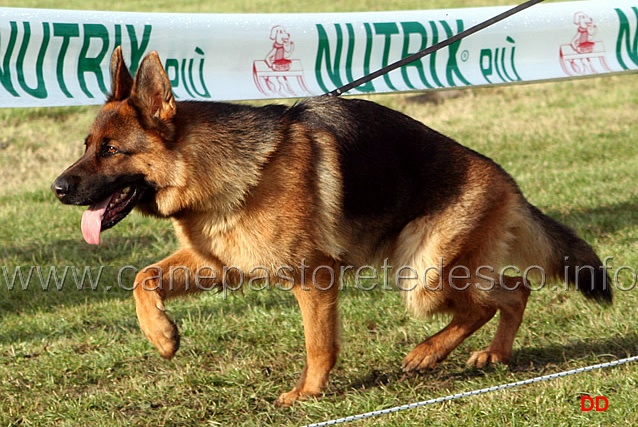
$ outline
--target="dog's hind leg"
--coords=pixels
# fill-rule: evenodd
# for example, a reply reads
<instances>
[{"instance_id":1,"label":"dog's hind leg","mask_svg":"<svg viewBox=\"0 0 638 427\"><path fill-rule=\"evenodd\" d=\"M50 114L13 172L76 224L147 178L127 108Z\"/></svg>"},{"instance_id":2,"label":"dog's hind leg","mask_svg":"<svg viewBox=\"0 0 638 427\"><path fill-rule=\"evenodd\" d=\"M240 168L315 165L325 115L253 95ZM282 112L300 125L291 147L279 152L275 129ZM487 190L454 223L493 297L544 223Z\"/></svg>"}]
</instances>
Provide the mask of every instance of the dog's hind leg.
<instances>
[{"instance_id":1,"label":"dog's hind leg","mask_svg":"<svg viewBox=\"0 0 638 427\"><path fill-rule=\"evenodd\" d=\"M480 368L490 363L508 363L512 350L513 342L522 321L528 298L530 294L530 290L525 286L522 277L515 277L501 276L502 284L500 288L496 289L491 292L490 299L494 300L500 314L499 324L495 336L489 346L485 350L474 352L467 361L467 366Z\"/></svg>"},{"instance_id":2,"label":"dog's hind leg","mask_svg":"<svg viewBox=\"0 0 638 427\"><path fill-rule=\"evenodd\" d=\"M493 317L497 310L493 304L482 304L480 299L474 298L474 284L484 282L485 278L479 277L474 266L479 265L476 254L465 249L465 243L469 238L473 225L470 221L461 227L462 222L453 221L456 217L451 214L443 213L440 218L432 217L417 220L405 227L400 238L396 253L400 262L413 268L418 274L418 283L408 288L400 287L404 292L404 299L409 310L418 316L424 317L434 313L452 314L452 321L444 329L417 345L404 359L402 366L405 372L418 372L432 368L447 357L456 347Z\"/></svg>"},{"instance_id":3,"label":"dog's hind leg","mask_svg":"<svg viewBox=\"0 0 638 427\"><path fill-rule=\"evenodd\" d=\"M481 229L472 234L466 233L456 239L442 241L437 233L430 234L429 244L420 251L414 251L417 255L412 263L417 266L416 271L427 271L420 284L405 294L407 305L416 315L425 315L433 313L443 313L452 315L452 321L442 330L416 346L405 358L402 367L407 372L420 372L434 367L448 356L458 345L493 318L498 310L502 309L514 316L514 310L509 310L507 298L511 292L505 292L499 287L498 280L485 273L483 267L492 265L491 259L500 259L500 245L485 237ZM432 269L437 254L442 267ZM505 337L507 330L503 329L501 334ZM472 246L473 250L467 250L466 246ZM486 259L486 254L492 257Z\"/></svg>"},{"instance_id":4,"label":"dog's hind leg","mask_svg":"<svg viewBox=\"0 0 638 427\"><path fill-rule=\"evenodd\" d=\"M319 395L324 388L328 380L329 374L336 362L339 349L338 336L338 297L339 287L337 271L323 267L314 270L312 283L308 280L294 287L293 291L301 310L303 323L307 355L306 365L303 370L300 378L292 390L280 395L275 404L279 406L289 406L295 401L301 398Z\"/></svg>"},{"instance_id":5,"label":"dog's hind leg","mask_svg":"<svg viewBox=\"0 0 638 427\"><path fill-rule=\"evenodd\" d=\"M143 269L137 274L133 291L136 307L136 311L141 330L164 358L172 358L179 347L180 339L178 330L174 322L167 316L164 304L165 299L188 293L197 292L217 287L218 283L214 281L208 282L202 279L212 280L221 277L221 265L204 261L189 249L182 249L159 262ZM209 274L203 275L203 269Z\"/></svg>"}]
</instances>

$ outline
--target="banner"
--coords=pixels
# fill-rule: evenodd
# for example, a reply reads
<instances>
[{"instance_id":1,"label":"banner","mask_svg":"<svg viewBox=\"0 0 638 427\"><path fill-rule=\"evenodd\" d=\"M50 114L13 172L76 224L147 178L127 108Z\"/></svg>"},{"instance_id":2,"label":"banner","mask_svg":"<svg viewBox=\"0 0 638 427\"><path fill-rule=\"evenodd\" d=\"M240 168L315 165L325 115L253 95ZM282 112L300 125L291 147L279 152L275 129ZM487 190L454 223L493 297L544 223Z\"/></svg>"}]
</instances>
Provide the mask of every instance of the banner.
<instances>
[{"instance_id":1,"label":"banner","mask_svg":"<svg viewBox=\"0 0 638 427\"><path fill-rule=\"evenodd\" d=\"M459 9L383 12L300 14L180 14L107 12L0 8L0 107L21 107L101 104L110 88L109 65L111 53L117 45L122 45L125 59L133 74L146 52L158 50L178 99L227 100L302 97L322 94L445 39L504 11L510 7L483 7ZM350 91L349 94L394 92L529 82L638 70L638 0L591 0L536 5L491 27Z\"/></svg>"}]
</instances>

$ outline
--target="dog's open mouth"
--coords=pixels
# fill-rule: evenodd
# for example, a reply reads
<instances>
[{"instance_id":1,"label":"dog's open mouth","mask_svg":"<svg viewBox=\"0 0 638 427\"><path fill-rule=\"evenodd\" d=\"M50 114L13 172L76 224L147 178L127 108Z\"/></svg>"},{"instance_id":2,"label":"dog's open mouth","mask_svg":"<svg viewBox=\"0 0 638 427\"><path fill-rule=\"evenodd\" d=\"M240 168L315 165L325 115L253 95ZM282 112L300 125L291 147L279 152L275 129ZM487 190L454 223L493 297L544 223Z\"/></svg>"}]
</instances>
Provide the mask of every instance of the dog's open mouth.
<instances>
[{"instance_id":1,"label":"dog's open mouth","mask_svg":"<svg viewBox=\"0 0 638 427\"><path fill-rule=\"evenodd\" d=\"M135 187L130 186L116 192L102 201L90 206L82 215L81 228L83 236L86 242L97 246L100 242L100 235L101 231L107 230L115 225L130 213L140 199L142 191Z\"/></svg>"}]
</instances>

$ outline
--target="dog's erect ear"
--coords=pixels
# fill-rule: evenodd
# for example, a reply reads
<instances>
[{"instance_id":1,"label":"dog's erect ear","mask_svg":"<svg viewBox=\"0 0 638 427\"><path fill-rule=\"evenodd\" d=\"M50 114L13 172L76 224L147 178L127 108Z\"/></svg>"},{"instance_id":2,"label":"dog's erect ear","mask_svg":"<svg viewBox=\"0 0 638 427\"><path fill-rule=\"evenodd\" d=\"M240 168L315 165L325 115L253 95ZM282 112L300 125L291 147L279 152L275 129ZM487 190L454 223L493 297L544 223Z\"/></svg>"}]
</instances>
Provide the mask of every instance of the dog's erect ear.
<instances>
[{"instance_id":1,"label":"dog's erect ear","mask_svg":"<svg viewBox=\"0 0 638 427\"><path fill-rule=\"evenodd\" d=\"M162 65L157 52L152 51L143 59L138 69L131 93L131 99L146 117L152 121L159 121L165 124L171 121L176 112L176 108L175 101L169 79Z\"/></svg>"},{"instance_id":2,"label":"dog's erect ear","mask_svg":"<svg viewBox=\"0 0 638 427\"><path fill-rule=\"evenodd\" d=\"M133 84L133 79L129 71L124 62L121 46L117 46L112 55L110 67L111 77L111 93L108 98L108 101L120 101L125 99L130 96Z\"/></svg>"}]
</instances>

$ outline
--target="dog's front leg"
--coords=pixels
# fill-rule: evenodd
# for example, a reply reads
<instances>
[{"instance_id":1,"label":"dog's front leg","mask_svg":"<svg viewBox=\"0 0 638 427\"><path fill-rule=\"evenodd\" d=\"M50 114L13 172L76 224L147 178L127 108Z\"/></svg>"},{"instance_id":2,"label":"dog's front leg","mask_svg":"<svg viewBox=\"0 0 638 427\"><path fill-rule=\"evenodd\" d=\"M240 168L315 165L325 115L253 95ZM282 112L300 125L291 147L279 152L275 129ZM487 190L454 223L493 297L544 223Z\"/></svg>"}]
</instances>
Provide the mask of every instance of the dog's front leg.
<instances>
[{"instance_id":1,"label":"dog's front leg","mask_svg":"<svg viewBox=\"0 0 638 427\"><path fill-rule=\"evenodd\" d=\"M306 365L303 370L300 378L295 386L291 391L281 394L275 403L279 406L289 406L295 401L301 398L319 395L323 390L328 380L329 374L336 362L339 349L338 336L338 309L337 305L339 288L337 275L333 269L330 275L328 269L314 270L319 274L313 274L312 282L308 280L294 287L293 291L301 310L305 339L307 355Z\"/></svg>"},{"instance_id":2,"label":"dog's front leg","mask_svg":"<svg viewBox=\"0 0 638 427\"><path fill-rule=\"evenodd\" d=\"M133 291L136 307L136 311L141 330L164 358L172 358L179 347L179 333L174 322L167 316L164 305L164 299L188 293L197 292L214 288L218 285L216 278L221 277L221 263L206 261L189 249L182 249L161 261L143 269L137 274Z\"/></svg>"}]
</instances>

